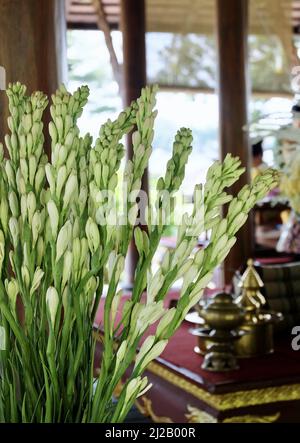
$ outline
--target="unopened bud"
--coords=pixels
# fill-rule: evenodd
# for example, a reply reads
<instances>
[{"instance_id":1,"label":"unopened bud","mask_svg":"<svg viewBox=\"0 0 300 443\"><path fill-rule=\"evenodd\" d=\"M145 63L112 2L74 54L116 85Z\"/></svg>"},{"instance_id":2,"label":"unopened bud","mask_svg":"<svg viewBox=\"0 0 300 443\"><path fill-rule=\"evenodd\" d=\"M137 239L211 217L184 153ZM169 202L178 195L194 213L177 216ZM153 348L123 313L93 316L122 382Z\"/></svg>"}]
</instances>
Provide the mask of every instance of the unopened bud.
<instances>
[{"instance_id":1,"label":"unopened bud","mask_svg":"<svg viewBox=\"0 0 300 443\"><path fill-rule=\"evenodd\" d=\"M59 301L59 298L57 290L53 287L49 287L46 293L46 302L49 310L51 325L52 323L52 327L54 327L56 318Z\"/></svg>"}]
</instances>

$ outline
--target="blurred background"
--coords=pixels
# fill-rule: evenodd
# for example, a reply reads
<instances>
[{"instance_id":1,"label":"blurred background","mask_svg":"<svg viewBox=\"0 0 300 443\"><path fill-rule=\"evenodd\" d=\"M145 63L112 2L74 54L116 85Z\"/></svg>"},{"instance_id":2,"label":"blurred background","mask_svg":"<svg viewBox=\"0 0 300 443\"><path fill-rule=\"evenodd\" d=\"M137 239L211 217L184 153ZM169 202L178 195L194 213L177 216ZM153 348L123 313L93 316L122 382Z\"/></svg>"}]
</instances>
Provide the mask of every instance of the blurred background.
<instances>
[{"instance_id":1,"label":"blurred background","mask_svg":"<svg viewBox=\"0 0 300 443\"><path fill-rule=\"evenodd\" d=\"M91 90L89 102L78 124L82 133L90 132L95 141L101 124L109 118L114 119L122 108L138 97L141 88L146 84L158 84L157 107L159 111L155 126L153 154L142 185L147 192L153 188L158 177L163 173L172 149L172 142L177 129L182 126L191 127L194 138L194 149L187 167L183 190L185 201L192 203L193 185L204 181L206 172L212 161L223 158L229 152L240 157L247 171L239 186L249 182L263 167L276 165L280 130L295 126L295 116L291 109L298 101L300 64L300 1L281 0L5 0L0 0L0 64L3 68L1 76L4 83L20 80L28 85L29 91L41 89L50 95L62 81L73 92L80 84L87 84ZM284 246L278 251L278 242L284 225L289 219L291 209L287 198L278 198L279 194L270 196L256 208L252 218L240 235L239 246L234 249L224 267L229 281L236 269L251 255L257 257L277 256L283 253L299 253ZM0 131L2 140L7 130L7 110L5 94L0 91ZM172 248L175 226L170 226L166 234L165 245ZM300 144L298 135L283 137L283 142ZM127 140L128 155L131 155L130 140Z\"/></svg>"},{"instance_id":2,"label":"blurred background","mask_svg":"<svg viewBox=\"0 0 300 443\"><path fill-rule=\"evenodd\" d=\"M174 134L179 126L188 126L193 130L194 140L194 150L189 165L184 187L187 192L194 187L194 183L205 178L206 171L211 162L219 157L218 126L216 13L215 0L173 1L163 1L145 0L146 22L146 69L147 83L159 83L158 104L159 113L156 124L156 134L153 146L154 150L149 169L150 178L158 178L164 171L165 165L170 155ZM291 87L291 53L287 52L294 49L296 55L299 42L298 34L291 36L291 22L285 17L290 8L292 24L296 27L300 18L300 3L298 10L296 4L291 8L291 2L249 0L250 26L248 38L249 50L249 70L251 86L251 93L249 99L249 121L255 120L260 116L278 112L289 112L292 106L293 94ZM71 90L83 82L89 85L91 92L91 100L80 123L83 131L90 131L96 138L99 128L99 123L115 116L122 108L122 102L117 81L110 63L110 55L111 47L107 45L104 33L99 28L99 19L96 14L93 1L85 0L67 0L68 85ZM101 0L104 16L109 27L115 56L120 67L123 62L121 20L121 6L119 0ZM272 141L268 139L264 153L265 160L271 164L273 160ZM293 48L285 46L286 40L292 37Z\"/></svg>"}]
</instances>

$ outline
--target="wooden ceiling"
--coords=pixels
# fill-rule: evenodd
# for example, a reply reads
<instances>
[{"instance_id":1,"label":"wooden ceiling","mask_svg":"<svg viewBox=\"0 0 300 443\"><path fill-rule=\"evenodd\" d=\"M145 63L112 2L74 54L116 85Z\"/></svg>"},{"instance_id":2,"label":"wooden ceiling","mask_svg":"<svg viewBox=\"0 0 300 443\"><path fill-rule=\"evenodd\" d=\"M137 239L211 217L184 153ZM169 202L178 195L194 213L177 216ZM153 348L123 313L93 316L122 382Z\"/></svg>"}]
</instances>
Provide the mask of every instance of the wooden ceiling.
<instances>
[{"instance_id":1,"label":"wooden ceiling","mask_svg":"<svg viewBox=\"0 0 300 443\"><path fill-rule=\"evenodd\" d=\"M194 32L209 33L213 31L215 18L215 0L146 0L146 22L148 31L165 32ZM93 4L93 0L66 0L67 21L69 29L97 29L97 18ZM269 20L267 10L260 10L265 2L260 2L259 7L255 8L255 2L259 3L259 0L250 0L250 31L260 33L264 30L266 32L274 27L271 17ZM276 0L286 12L283 21L288 18L295 33L300 34L300 0ZM119 29L121 12L120 9L120 0L102 0L104 12L108 23L112 29Z\"/></svg>"},{"instance_id":2,"label":"wooden ceiling","mask_svg":"<svg viewBox=\"0 0 300 443\"><path fill-rule=\"evenodd\" d=\"M73 29L97 29L97 19L94 6L92 0L66 0L66 13L68 28ZM120 19L120 0L102 0L103 7L104 11L107 21L112 29L119 29Z\"/></svg>"}]
</instances>

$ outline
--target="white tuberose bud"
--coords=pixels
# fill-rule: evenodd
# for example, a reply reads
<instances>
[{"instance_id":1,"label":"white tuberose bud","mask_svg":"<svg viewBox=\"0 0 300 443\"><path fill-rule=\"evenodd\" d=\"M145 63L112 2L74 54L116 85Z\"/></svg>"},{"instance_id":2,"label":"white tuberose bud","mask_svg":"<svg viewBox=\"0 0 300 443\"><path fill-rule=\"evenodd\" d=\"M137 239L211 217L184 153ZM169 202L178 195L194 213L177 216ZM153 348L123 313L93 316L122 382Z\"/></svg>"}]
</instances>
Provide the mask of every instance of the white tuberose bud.
<instances>
[{"instance_id":1,"label":"white tuberose bud","mask_svg":"<svg viewBox=\"0 0 300 443\"><path fill-rule=\"evenodd\" d=\"M57 235L57 232L59 220L59 216L58 211L56 205L53 200L50 200L47 205L47 206L49 217L51 228L53 238L55 239Z\"/></svg>"},{"instance_id":2,"label":"white tuberose bud","mask_svg":"<svg viewBox=\"0 0 300 443\"><path fill-rule=\"evenodd\" d=\"M30 295L33 295L36 290L37 290L44 275L44 273L42 269L38 267L35 271L33 278L33 279L30 291Z\"/></svg>"},{"instance_id":3,"label":"white tuberose bud","mask_svg":"<svg viewBox=\"0 0 300 443\"><path fill-rule=\"evenodd\" d=\"M16 248L19 238L19 227L17 219L15 217L11 217L9 221L9 228L11 235L13 244L15 248Z\"/></svg>"},{"instance_id":4,"label":"white tuberose bud","mask_svg":"<svg viewBox=\"0 0 300 443\"><path fill-rule=\"evenodd\" d=\"M12 278L10 281L6 280L5 281L5 286L8 296L10 305L13 309L14 310L16 306L17 295L19 292L19 288L16 279Z\"/></svg>"},{"instance_id":5,"label":"white tuberose bud","mask_svg":"<svg viewBox=\"0 0 300 443\"><path fill-rule=\"evenodd\" d=\"M49 310L50 318L52 325L54 327L56 315L59 302L59 297L57 291L54 287L49 287L46 293L46 302Z\"/></svg>"},{"instance_id":6,"label":"white tuberose bud","mask_svg":"<svg viewBox=\"0 0 300 443\"><path fill-rule=\"evenodd\" d=\"M65 224L60 230L57 238L56 247L56 262L60 259L65 252L71 240L72 230L72 226L70 221L68 220Z\"/></svg>"},{"instance_id":7,"label":"white tuberose bud","mask_svg":"<svg viewBox=\"0 0 300 443\"><path fill-rule=\"evenodd\" d=\"M89 248L91 252L92 253L96 253L94 252L98 249L100 242L100 236L98 227L91 217L88 218L86 225L86 229L85 229L87 237Z\"/></svg>"},{"instance_id":8,"label":"white tuberose bud","mask_svg":"<svg viewBox=\"0 0 300 443\"><path fill-rule=\"evenodd\" d=\"M71 174L68 179L66 183L64 196L63 199L63 208L66 209L70 203L74 198L77 192L78 186L77 175L75 174Z\"/></svg>"}]
</instances>

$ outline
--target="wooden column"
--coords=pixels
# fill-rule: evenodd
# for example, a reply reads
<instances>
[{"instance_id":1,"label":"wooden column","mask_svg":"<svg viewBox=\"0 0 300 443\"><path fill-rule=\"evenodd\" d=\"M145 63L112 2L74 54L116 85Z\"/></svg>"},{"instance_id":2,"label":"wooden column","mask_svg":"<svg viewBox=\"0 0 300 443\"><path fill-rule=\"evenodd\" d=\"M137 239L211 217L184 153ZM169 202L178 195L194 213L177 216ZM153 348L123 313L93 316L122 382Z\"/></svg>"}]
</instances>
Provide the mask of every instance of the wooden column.
<instances>
[{"instance_id":1,"label":"wooden column","mask_svg":"<svg viewBox=\"0 0 300 443\"><path fill-rule=\"evenodd\" d=\"M232 187L231 192L235 193L239 191L241 187L249 181L250 175L251 160L248 137L242 128L247 122L248 86L247 46L248 30L248 0L217 0L217 29L218 51L219 106L220 147L222 160L228 152L240 157L243 166L247 167L247 172L243 175L237 184ZM235 270L253 253L253 226L251 216L249 220L239 233L237 242L224 264L225 283L229 283Z\"/></svg>"},{"instance_id":2,"label":"wooden column","mask_svg":"<svg viewBox=\"0 0 300 443\"><path fill-rule=\"evenodd\" d=\"M145 0L121 0L121 23L123 38L123 72L124 80L123 84L124 88L123 95L124 105L127 106L134 100L140 96L141 89L146 85L146 60L145 37ZM129 286L133 281L138 255L134 244L132 243L129 251L128 264L127 268L129 279ZM143 177L142 184L142 190L148 193L148 171L146 170ZM133 153L131 139L131 134L127 138L127 152L128 158L132 158Z\"/></svg>"},{"instance_id":3,"label":"wooden column","mask_svg":"<svg viewBox=\"0 0 300 443\"><path fill-rule=\"evenodd\" d=\"M0 0L0 66L4 66L6 73L6 83L19 81L26 84L29 94L35 90L41 90L50 96L56 89L61 81L65 80L66 64L66 49L65 45L66 35L65 6L65 0ZM7 130L6 124L8 109L5 91L0 91L0 137L2 141Z\"/></svg>"}]
</instances>

